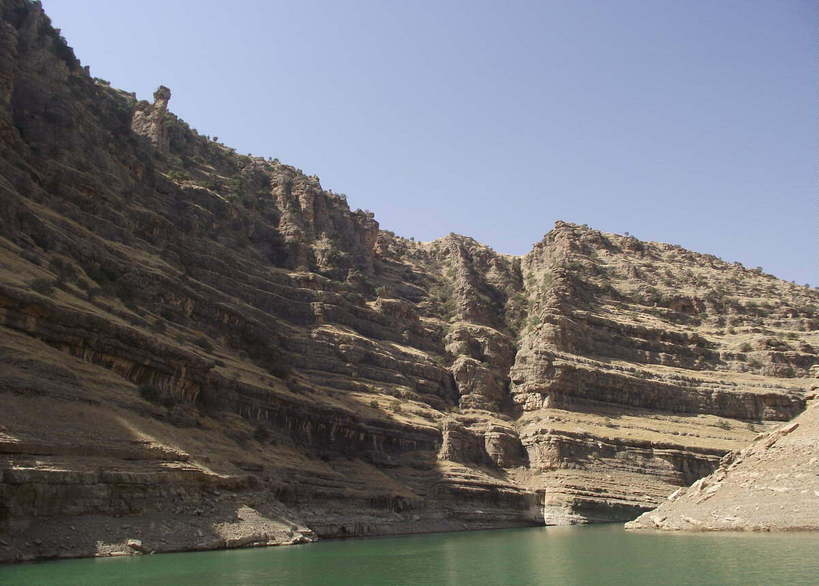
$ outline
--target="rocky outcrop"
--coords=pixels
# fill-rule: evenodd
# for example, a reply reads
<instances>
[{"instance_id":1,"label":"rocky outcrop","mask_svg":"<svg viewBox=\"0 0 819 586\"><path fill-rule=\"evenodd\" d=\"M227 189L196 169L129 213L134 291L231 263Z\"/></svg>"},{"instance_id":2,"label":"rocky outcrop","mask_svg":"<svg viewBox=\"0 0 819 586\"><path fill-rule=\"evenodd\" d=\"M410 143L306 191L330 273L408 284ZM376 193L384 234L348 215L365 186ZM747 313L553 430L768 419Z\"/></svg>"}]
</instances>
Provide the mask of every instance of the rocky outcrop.
<instances>
[{"instance_id":1,"label":"rocky outcrop","mask_svg":"<svg viewBox=\"0 0 819 586\"><path fill-rule=\"evenodd\" d=\"M816 362L816 354L801 353L802 343L815 329L811 290L785 284L785 297L772 297L774 278L670 245L642 242L630 237L606 234L560 221L521 263L529 318L522 331L515 362L510 371L512 399L524 413L517 422L532 470L540 470L547 495L546 520L557 523L590 520L627 520L652 503L660 503L674 485L686 485L713 470L724 450L738 448L773 421L786 421L804 409L804 394L809 384L807 369L798 365ZM760 338L791 339L780 352L769 345L759 354ZM781 305L797 305L802 309L783 311ZM787 364L785 371L767 364Z\"/></svg>"},{"instance_id":2,"label":"rocky outcrop","mask_svg":"<svg viewBox=\"0 0 819 586\"><path fill-rule=\"evenodd\" d=\"M626 524L627 529L652 529L678 531L762 531L819 530L819 493L816 480L819 475L819 458L816 453L819 442L819 409L815 403L791 422L771 433L761 435L749 446L724 456L715 472L696 481L689 488L681 488L673 493L657 508Z\"/></svg>"},{"instance_id":3,"label":"rocky outcrop","mask_svg":"<svg viewBox=\"0 0 819 586\"><path fill-rule=\"evenodd\" d=\"M677 247L559 222L525 257L502 255L468 237L453 234L424 244L382 230L370 212L349 209L346 198L323 188L319 180L277 160L245 156L195 131L166 109L170 92L159 88L153 106L88 75L36 3L2 0L0 47L0 402L0 560L271 544L326 537L630 519L660 503L668 494L712 472L724 455L801 412L817 359L817 292ZM66 534L89 535L87 543L64 543Z\"/></svg>"},{"instance_id":4,"label":"rocky outcrop","mask_svg":"<svg viewBox=\"0 0 819 586\"><path fill-rule=\"evenodd\" d=\"M164 86L160 86L154 93L154 101L152 105L145 103L139 103L135 108L131 124L132 130L137 134L147 137L159 153L167 153L169 148L169 139L166 124L166 116L171 95L170 89Z\"/></svg>"}]
</instances>

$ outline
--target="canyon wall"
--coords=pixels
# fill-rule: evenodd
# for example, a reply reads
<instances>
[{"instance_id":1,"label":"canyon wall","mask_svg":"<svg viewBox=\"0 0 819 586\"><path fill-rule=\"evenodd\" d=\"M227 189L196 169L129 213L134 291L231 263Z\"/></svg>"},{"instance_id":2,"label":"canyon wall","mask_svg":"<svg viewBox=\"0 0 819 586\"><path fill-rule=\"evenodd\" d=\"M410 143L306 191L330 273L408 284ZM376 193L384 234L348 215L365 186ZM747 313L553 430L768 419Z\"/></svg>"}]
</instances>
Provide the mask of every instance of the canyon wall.
<instances>
[{"instance_id":1,"label":"canyon wall","mask_svg":"<svg viewBox=\"0 0 819 586\"><path fill-rule=\"evenodd\" d=\"M350 209L345 198L322 187L318 178L275 160L246 156L194 130L169 111L170 89L160 86L150 104L90 76L35 2L1 0L0 38L0 561L292 543L327 537L632 519L678 489L712 472L725 454L802 411L819 363L819 292L707 255L560 222L523 258L504 255L460 234L423 244L382 230L371 212Z\"/></svg>"},{"instance_id":2,"label":"canyon wall","mask_svg":"<svg viewBox=\"0 0 819 586\"><path fill-rule=\"evenodd\" d=\"M657 508L626 524L626 528L634 530L695 531L819 531L819 492L816 480L819 475L819 458L816 453L819 442L819 405L814 399L805 411L791 422L768 434L759 434L752 445L724 456L718 469L710 475L699 479L689 487L676 490Z\"/></svg>"}]
</instances>

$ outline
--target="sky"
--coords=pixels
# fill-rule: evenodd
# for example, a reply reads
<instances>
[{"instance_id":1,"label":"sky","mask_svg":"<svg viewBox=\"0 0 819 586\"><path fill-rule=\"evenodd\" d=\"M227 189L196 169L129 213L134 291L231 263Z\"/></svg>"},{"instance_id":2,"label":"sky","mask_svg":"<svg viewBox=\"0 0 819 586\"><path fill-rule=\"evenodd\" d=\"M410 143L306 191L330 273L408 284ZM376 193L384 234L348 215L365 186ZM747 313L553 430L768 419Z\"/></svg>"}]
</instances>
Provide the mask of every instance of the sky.
<instances>
[{"instance_id":1,"label":"sky","mask_svg":"<svg viewBox=\"0 0 819 586\"><path fill-rule=\"evenodd\" d=\"M148 100L159 83L172 88L170 109L199 131L245 153L274 157L320 177L323 187L347 194L351 207L372 210L384 229L425 241L453 232L469 235L503 253L524 254L560 219L649 240L671 242L799 282L817 284L816 4L811 0L643 0L433 1L363 0L157 1L43 0L46 11L92 74Z\"/></svg>"}]
</instances>

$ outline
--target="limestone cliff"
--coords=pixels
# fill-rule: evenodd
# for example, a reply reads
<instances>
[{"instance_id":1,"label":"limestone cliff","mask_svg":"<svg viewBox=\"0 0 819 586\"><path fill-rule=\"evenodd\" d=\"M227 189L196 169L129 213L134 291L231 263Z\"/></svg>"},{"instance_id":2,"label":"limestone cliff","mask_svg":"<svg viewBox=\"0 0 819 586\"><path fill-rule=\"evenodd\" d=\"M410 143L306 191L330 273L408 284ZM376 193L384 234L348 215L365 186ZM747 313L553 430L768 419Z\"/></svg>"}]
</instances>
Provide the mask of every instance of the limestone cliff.
<instances>
[{"instance_id":1,"label":"limestone cliff","mask_svg":"<svg viewBox=\"0 0 819 586\"><path fill-rule=\"evenodd\" d=\"M819 408L815 402L805 412L786 425L769 434L761 434L750 446L724 456L718 469L712 474L698 480L689 487L679 489L657 508L626 524L627 529L647 529L701 531L750 531L819 530L819 452Z\"/></svg>"},{"instance_id":2,"label":"limestone cliff","mask_svg":"<svg viewBox=\"0 0 819 586\"><path fill-rule=\"evenodd\" d=\"M529 315L510 374L512 398L524 411L516 423L530 456L530 469L541 471L547 494L545 518L556 522L586 519L627 519L668 493L669 485L687 485L712 470L726 450L740 447L771 421L786 421L803 410L810 366L816 362L815 292L778 281L766 275L666 244L640 242L634 238L600 233L583 227L561 223L522 261Z\"/></svg>"},{"instance_id":3,"label":"limestone cliff","mask_svg":"<svg viewBox=\"0 0 819 586\"><path fill-rule=\"evenodd\" d=\"M168 110L170 91L160 86L151 105L90 76L35 2L0 0L0 482L0 561L55 556L100 555L297 542L324 536L361 535L633 518L717 467L722 456L803 410L819 343L818 292L675 246L645 242L560 222L524 257L508 257L459 234L422 244L382 231L371 213L349 208L346 199L280 161L245 156L191 129Z\"/></svg>"}]
</instances>

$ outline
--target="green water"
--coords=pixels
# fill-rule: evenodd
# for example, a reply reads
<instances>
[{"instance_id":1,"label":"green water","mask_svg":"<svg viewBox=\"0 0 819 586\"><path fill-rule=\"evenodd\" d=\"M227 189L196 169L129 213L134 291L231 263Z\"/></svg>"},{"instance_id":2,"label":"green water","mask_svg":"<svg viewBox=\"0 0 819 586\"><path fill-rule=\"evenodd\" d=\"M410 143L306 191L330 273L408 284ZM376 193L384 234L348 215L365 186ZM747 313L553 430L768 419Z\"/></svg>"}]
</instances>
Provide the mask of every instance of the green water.
<instances>
[{"instance_id":1,"label":"green water","mask_svg":"<svg viewBox=\"0 0 819 586\"><path fill-rule=\"evenodd\" d=\"M0 584L38 585L155 584L193 585L210 584L313 584L317 585L406 584L626 584L630 585L713 584L819 584L819 537L815 534L634 534L625 532L619 524L587 527L535 528L322 542L305 546L157 555L134 558L87 559L0 566Z\"/></svg>"}]
</instances>

